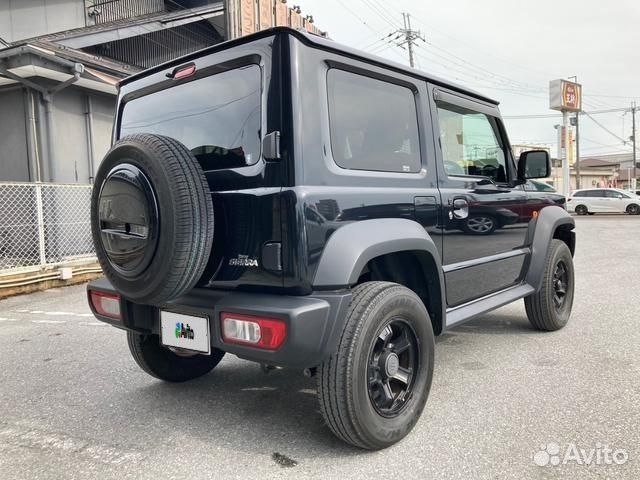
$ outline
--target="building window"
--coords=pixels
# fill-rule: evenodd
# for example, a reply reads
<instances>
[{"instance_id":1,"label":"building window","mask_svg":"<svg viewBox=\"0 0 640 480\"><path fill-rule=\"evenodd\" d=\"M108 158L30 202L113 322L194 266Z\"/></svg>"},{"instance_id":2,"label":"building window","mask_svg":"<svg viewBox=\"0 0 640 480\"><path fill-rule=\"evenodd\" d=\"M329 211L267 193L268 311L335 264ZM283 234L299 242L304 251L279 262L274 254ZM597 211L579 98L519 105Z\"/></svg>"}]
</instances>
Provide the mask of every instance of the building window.
<instances>
[{"instance_id":1,"label":"building window","mask_svg":"<svg viewBox=\"0 0 640 480\"><path fill-rule=\"evenodd\" d=\"M415 97L411 89L392 83L336 69L332 69L327 72L331 142L333 157L338 166L348 169L396 172L420 172L421 165L417 113Z\"/></svg>"}]
</instances>

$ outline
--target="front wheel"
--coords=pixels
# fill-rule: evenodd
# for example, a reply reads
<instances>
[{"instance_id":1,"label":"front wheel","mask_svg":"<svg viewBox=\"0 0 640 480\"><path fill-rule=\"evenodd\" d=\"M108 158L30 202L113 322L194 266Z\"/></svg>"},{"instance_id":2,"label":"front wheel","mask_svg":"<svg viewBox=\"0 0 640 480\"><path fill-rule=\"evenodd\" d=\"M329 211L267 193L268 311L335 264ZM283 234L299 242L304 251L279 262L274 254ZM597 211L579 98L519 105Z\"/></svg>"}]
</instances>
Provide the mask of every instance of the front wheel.
<instances>
[{"instance_id":1,"label":"front wheel","mask_svg":"<svg viewBox=\"0 0 640 480\"><path fill-rule=\"evenodd\" d=\"M631 215L636 215L640 214L640 206L637 204L631 204L626 208L626 212Z\"/></svg>"},{"instance_id":2,"label":"front wheel","mask_svg":"<svg viewBox=\"0 0 640 480\"><path fill-rule=\"evenodd\" d=\"M372 450L385 448L399 441L410 432L418 420L426 403L432 381L434 357L434 338L429 315L420 298L410 290L400 285L386 282L368 282L355 287L345 326L336 352L320 365L317 375L320 407L323 417L334 434L346 442L358 447Z\"/></svg>"},{"instance_id":3,"label":"front wheel","mask_svg":"<svg viewBox=\"0 0 640 480\"><path fill-rule=\"evenodd\" d=\"M148 374L162 380L170 382L183 382L197 378L210 372L221 360L225 352L213 348L210 355L188 354L178 351L173 351L161 345L158 335L142 335L128 330L127 335L129 349L136 363Z\"/></svg>"},{"instance_id":4,"label":"front wheel","mask_svg":"<svg viewBox=\"0 0 640 480\"><path fill-rule=\"evenodd\" d=\"M568 322L571 312L574 295L574 269L572 255L567 245L561 240L553 239L548 253L547 262L540 291L524 299L527 316L531 324L537 329L547 331L554 331L563 328Z\"/></svg>"}]
</instances>

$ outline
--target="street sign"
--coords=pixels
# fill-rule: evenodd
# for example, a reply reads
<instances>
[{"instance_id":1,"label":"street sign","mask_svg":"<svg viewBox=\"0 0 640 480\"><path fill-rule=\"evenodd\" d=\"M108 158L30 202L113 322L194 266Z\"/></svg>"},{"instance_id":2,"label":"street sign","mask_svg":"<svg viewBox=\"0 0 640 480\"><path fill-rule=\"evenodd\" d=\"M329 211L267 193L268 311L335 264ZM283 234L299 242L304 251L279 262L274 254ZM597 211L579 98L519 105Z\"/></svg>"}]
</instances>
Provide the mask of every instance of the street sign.
<instances>
[{"instance_id":1,"label":"street sign","mask_svg":"<svg viewBox=\"0 0 640 480\"><path fill-rule=\"evenodd\" d=\"M550 99L550 109L570 112L578 112L582 110L582 86L579 84L560 79L551 81L549 85Z\"/></svg>"}]
</instances>

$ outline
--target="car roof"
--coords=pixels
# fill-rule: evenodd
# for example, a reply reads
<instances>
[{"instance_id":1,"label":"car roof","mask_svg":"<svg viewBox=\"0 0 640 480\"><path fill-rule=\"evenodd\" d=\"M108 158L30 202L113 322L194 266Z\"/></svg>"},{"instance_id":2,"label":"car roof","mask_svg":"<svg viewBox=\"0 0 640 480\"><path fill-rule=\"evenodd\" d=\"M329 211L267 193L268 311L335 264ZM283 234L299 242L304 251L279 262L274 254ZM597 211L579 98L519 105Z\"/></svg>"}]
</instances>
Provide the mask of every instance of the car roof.
<instances>
[{"instance_id":1,"label":"car roof","mask_svg":"<svg viewBox=\"0 0 640 480\"><path fill-rule=\"evenodd\" d=\"M249 35L217 44L164 63L130 76L122 80L118 85L124 85L164 69L180 65L190 60L249 43L253 41L278 34L287 34L295 37L307 45L338 53L352 58L357 59L428 81L439 86L445 87L497 106L499 102L478 92L414 68L338 43L332 40L288 27L275 27Z\"/></svg>"},{"instance_id":2,"label":"car roof","mask_svg":"<svg viewBox=\"0 0 640 480\"><path fill-rule=\"evenodd\" d=\"M571 194L572 195L578 192L588 191L601 190L608 190L620 192L625 193L631 193L633 192L629 191L619 188L607 187L591 187L589 188L585 188L577 189L572 191Z\"/></svg>"}]
</instances>

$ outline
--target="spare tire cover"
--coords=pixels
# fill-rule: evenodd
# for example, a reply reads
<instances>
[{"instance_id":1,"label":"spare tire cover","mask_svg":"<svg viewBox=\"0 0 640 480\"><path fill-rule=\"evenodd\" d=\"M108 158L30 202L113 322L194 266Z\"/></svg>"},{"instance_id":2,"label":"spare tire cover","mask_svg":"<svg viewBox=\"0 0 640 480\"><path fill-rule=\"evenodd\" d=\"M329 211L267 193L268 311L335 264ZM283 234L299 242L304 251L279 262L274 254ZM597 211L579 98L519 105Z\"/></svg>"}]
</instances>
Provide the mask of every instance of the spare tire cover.
<instances>
[{"instance_id":1,"label":"spare tire cover","mask_svg":"<svg viewBox=\"0 0 640 480\"><path fill-rule=\"evenodd\" d=\"M206 177L198 162L185 145L171 138L149 134L135 134L119 140L106 155L97 173L91 203L92 233L97 256L105 275L122 295L139 303L160 304L182 296L195 286L205 269L212 248L214 224L214 209Z\"/></svg>"}]
</instances>

